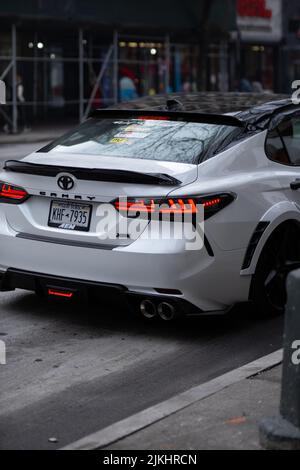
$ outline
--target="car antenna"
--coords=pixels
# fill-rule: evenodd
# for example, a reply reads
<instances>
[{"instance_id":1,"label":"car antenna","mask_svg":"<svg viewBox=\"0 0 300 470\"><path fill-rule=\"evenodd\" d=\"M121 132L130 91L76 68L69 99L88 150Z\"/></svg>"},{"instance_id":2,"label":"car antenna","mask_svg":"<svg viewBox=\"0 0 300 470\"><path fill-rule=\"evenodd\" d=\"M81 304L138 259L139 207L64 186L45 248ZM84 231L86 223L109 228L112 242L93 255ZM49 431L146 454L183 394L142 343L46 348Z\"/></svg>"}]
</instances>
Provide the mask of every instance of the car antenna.
<instances>
[{"instance_id":1,"label":"car antenna","mask_svg":"<svg viewBox=\"0 0 300 470\"><path fill-rule=\"evenodd\" d=\"M184 110L184 106L183 105L179 100L173 99L168 99L166 105L166 110L169 111L182 111Z\"/></svg>"}]
</instances>

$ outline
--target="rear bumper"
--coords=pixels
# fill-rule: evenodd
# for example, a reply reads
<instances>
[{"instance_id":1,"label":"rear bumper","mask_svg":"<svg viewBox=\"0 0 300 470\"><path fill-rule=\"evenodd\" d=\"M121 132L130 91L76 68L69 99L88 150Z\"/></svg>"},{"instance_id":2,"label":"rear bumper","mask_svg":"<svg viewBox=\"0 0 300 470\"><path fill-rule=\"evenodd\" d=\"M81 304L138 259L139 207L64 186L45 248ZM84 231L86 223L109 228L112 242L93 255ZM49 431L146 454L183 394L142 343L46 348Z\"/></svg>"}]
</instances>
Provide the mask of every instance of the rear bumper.
<instances>
[{"instance_id":1,"label":"rear bumper","mask_svg":"<svg viewBox=\"0 0 300 470\"><path fill-rule=\"evenodd\" d=\"M7 224L4 217L3 223L0 228L0 271L7 272L4 278L3 288L21 288L35 291L37 279L59 279L68 284L79 284L92 288L97 287L103 291L127 292L128 296L139 296L145 298L155 296L161 297L165 295L157 290L181 291L179 295L170 295L174 301L187 303L199 312L209 312L224 311L235 303L248 301L248 297L251 277L239 276L245 254L245 250L226 251L220 250L214 243L212 247L214 256L210 256L206 248L195 251L187 251L183 240L147 240L139 239L129 246L109 249L96 248L91 244L80 246L67 245L63 240L51 243L45 238L39 241L22 237Z\"/></svg>"},{"instance_id":2,"label":"rear bumper","mask_svg":"<svg viewBox=\"0 0 300 470\"><path fill-rule=\"evenodd\" d=\"M101 299L126 299L128 304L138 308L140 302L146 299L153 301L157 305L162 302L171 302L182 315L193 316L204 314L201 310L194 305L179 297L169 295L165 297L161 295L144 295L129 291L125 286L114 284L101 283L63 277L46 275L47 274L36 273L10 268L4 273L0 273L0 292L11 291L17 288L25 290L39 292L49 296L49 291L62 292L71 292L75 297L87 298L101 296ZM218 312L221 314L226 312Z\"/></svg>"}]
</instances>

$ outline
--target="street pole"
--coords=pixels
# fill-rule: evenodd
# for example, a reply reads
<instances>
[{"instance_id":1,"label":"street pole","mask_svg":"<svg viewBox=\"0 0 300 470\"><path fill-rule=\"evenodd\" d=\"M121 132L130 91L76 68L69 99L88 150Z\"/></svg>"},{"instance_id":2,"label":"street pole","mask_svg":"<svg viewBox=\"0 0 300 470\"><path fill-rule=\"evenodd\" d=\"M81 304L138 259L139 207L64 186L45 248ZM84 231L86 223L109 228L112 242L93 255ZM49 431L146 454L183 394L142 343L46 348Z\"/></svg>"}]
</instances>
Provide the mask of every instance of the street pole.
<instances>
[{"instance_id":1,"label":"street pole","mask_svg":"<svg viewBox=\"0 0 300 470\"><path fill-rule=\"evenodd\" d=\"M165 42L165 51L166 49L165 58L165 65L166 69L165 76L165 93L169 93L170 85L170 65L171 61L170 44L170 39L169 35L166 35Z\"/></svg>"},{"instance_id":2,"label":"street pole","mask_svg":"<svg viewBox=\"0 0 300 470\"><path fill-rule=\"evenodd\" d=\"M84 52L83 35L83 31L81 27L79 30L78 38L79 42L78 46L79 48L79 120L80 124L83 120L84 112Z\"/></svg>"},{"instance_id":3,"label":"street pole","mask_svg":"<svg viewBox=\"0 0 300 470\"><path fill-rule=\"evenodd\" d=\"M17 58L16 60L17 54L17 48L16 27L13 23L11 32L12 36L12 92L12 116L12 131L14 134L17 133L18 129L18 120L17 97Z\"/></svg>"},{"instance_id":4,"label":"street pole","mask_svg":"<svg viewBox=\"0 0 300 470\"><path fill-rule=\"evenodd\" d=\"M34 53L33 74L33 102L34 100L33 111L33 112L35 119L37 115L37 111L38 91L38 60L37 62L38 51L37 47L38 39L37 33L35 33L34 38Z\"/></svg>"},{"instance_id":5,"label":"street pole","mask_svg":"<svg viewBox=\"0 0 300 470\"><path fill-rule=\"evenodd\" d=\"M119 66L118 62L119 58L119 50L118 52L119 44L119 38L118 31L116 30L114 31L113 42L114 51L113 60L113 95L114 103L117 104L119 100Z\"/></svg>"}]
</instances>

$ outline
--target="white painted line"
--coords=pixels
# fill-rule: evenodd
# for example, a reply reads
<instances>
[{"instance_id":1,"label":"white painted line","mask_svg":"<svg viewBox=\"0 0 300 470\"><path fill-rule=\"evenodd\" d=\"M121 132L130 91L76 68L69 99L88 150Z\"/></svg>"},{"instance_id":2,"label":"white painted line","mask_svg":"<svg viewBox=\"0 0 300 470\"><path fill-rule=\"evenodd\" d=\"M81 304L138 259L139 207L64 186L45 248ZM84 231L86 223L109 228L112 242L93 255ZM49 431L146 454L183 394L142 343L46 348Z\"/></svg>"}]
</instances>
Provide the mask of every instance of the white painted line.
<instances>
[{"instance_id":1,"label":"white painted line","mask_svg":"<svg viewBox=\"0 0 300 470\"><path fill-rule=\"evenodd\" d=\"M61 450L98 450L127 437L169 416L228 387L243 380L254 376L281 363L283 356L283 350L279 350L269 355L261 358L242 367L225 374L206 383L191 389L170 399L127 418L67 446Z\"/></svg>"}]
</instances>

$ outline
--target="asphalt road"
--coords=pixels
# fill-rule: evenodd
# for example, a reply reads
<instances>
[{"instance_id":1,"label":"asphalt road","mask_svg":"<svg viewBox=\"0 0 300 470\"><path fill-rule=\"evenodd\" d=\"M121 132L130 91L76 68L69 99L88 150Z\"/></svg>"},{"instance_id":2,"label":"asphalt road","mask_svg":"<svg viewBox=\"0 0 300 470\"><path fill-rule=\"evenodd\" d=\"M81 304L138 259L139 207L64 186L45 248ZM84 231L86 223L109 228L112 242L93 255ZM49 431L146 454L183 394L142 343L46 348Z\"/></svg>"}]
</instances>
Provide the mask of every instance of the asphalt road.
<instances>
[{"instance_id":1,"label":"asphalt road","mask_svg":"<svg viewBox=\"0 0 300 470\"><path fill-rule=\"evenodd\" d=\"M92 305L73 304L66 301L46 301L30 293L18 291L10 293L0 293L0 340L5 341L7 349L7 365L0 367L0 449L57 449L146 408L281 348L283 319L256 320L250 308L241 307L229 318L194 319L173 324L147 323L126 310L124 305ZM35 146L0 148L0 159L20 157L39 145ZM56 438L58 443L50 443L49 438Z\"/></svg>"}]
</instances>

